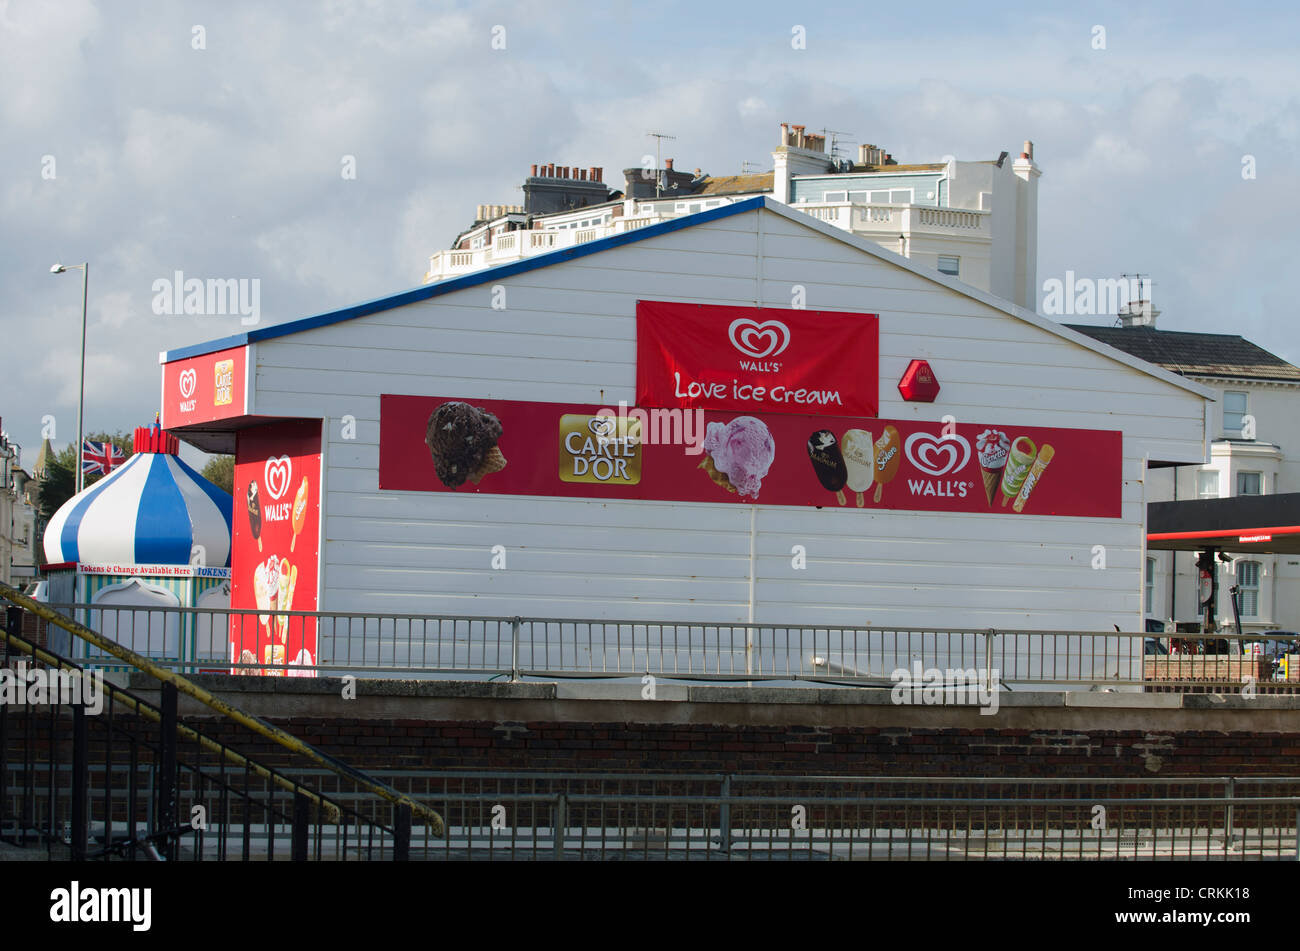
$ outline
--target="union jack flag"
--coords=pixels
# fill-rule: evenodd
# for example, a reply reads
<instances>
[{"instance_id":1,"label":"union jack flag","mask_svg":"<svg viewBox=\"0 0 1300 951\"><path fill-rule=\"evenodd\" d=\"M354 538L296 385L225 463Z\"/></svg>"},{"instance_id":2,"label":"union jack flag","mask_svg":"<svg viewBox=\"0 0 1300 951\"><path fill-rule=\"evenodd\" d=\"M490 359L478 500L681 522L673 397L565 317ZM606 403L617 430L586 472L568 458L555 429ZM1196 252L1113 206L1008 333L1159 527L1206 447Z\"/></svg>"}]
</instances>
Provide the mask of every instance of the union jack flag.
<instances>
[{"instance_id":1,"label":"union jack flag","mask_svg":"<svg viewBox=\"0 0 1300 951\"><path fill-rule=\"evenodd\" d=\"M127 458L125 452L110 442L101 443L84 439L82 453L82 474L86 475L98 473L107 474L125 462Z\"/></svg>"}]
</instances>

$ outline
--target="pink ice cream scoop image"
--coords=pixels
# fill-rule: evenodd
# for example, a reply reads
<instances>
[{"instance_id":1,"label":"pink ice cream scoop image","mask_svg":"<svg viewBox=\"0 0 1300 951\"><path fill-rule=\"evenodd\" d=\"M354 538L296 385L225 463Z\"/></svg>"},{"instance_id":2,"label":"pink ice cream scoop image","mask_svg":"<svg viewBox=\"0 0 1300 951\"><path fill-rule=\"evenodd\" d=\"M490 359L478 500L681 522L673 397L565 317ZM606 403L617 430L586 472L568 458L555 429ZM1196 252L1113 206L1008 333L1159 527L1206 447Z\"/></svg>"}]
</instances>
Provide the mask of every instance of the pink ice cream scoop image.
<instances>
[{"instance_id":1,"label":"pink ice cream scoop image","mask_svg":"<svg viewBox=\"0 0 1300 951\"><path fill-rule=\"evenodd\" d=\"M714 423L708 424L704 441L704 450L712 459L714 467L730 481L739 495L757 498L763 477L767 475L775 456L775 444L771 432L763 422L751 416L740 416L726 424Z\"/></svg>"}]
</instances>

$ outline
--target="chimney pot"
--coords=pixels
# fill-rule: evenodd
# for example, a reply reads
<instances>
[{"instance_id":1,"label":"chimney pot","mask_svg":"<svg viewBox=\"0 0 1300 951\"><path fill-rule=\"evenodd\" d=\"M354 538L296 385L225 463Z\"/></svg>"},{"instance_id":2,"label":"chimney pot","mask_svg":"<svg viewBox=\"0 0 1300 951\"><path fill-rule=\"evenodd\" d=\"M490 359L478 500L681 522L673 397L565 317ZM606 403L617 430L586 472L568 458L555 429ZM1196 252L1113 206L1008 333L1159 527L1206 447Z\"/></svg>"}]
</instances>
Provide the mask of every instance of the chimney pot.
<instances>
[{"instance_id":1,"label":"chimney pot","mask_svg":"<svg viewBox=\"0 0 1300 951\"><path fill-rule=\"evenodd\" d=\"M1033 156L1033 143L1029 140L1024 140L1022 157L1032 160Z\"/></svg>"},{"instance_id":2,"label":"chimney pot","mask_svg":"<svg viewBox=\"0 0 1300 951\"><path fill-rule=\"evenodd\" d=\"M665 159L665 164L666 170L671 171L673 170L673 165L674 159L670 158Z\"/></svg>"},{"instance_id":3,"label":"chimney pot","mask_svg":"<svg viewBox=\"0 0 1300 951\"><path fill-rule=\"evenodd\" d=\"M530 168L530 177L537 177L538 165L534 163Z\"/></svg>"}]
</instances>

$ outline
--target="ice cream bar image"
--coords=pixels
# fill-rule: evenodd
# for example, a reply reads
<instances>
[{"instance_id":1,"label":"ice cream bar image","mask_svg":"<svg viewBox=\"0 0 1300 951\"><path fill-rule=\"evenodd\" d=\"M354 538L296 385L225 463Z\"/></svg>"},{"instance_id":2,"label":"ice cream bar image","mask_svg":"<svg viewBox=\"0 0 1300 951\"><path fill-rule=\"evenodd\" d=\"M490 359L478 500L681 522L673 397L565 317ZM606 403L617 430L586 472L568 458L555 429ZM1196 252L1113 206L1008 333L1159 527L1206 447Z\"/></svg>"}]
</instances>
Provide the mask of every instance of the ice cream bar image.
<instances>
[{"instance_id":1,"label":"ice cream bar image","mask_svg":"<svg viewBox=\"0 0 1300 951\"><path fill-rule=\"evenodd\" d=\"M846 504L846 499L842 491L848 480L848 471L834 433L828 430L818 430L810 436L807 443L807 450L814 470L819 480L825 489L836 493L838 504L842 506Z\"/></svg>"},{"instance_id":2,"label":"ice cream bar image","mask_svg":"<svg viewBox=\"0 0 1300 951\"><path fill-rule=\"evenodd\" d=\"M886 426L883 435L875 442L875 471L876 487L872 501L878 504L881 500L884 486L896 476L900 464L901 448L901 438L896 426Z\"/></svg>"},{"instance_id":3,"label":"ice cream bar image","mask_svg":"<svg viewBox=\"0 0 1300 951\"><path fill-rule=\"evenodd\" d=\"M304 476L294 500L292 511L292 527L293 535L291 541L291 552L293 552L297 537L304 527L309 493L309 485L308 478Z\"/></svg>"},{"instance_id":4,"label":"ice cream bar image","mask_svg":"<svg viewBox=\"0 0 1300 951\"><path fill-rule=\"evenodd\" d=\"M1038 454L1037 445L1026 436L1019 436L1011 445L1001 484L1002 500L1001 504L1004 508L1010 500L1016 497Z\"/></svg>"},{"instance_id":5,"label":"ice cream bar image","mask_svg":"<svg viewBox=\"0 0 1300 951\"><path fill-rule=\"evenodd\" d=\"M258 544L259 552L262 552L262 543L260 539L260 532L262 524L262 515L260 501L260 494L257 482L253 479L249 484L247 495L247 509L251 533Z\"/></svg>"},{"instance_id":6,"label":"ice cream bar image","mask_svg":"<svg viewBox=\"0 0 1300 951\"><path fill-rule=\"evenodd\" d=\"M1024 481L1013 505L1013 509L1017 512L1022 512L1034 488L1041 480L1043 472L1054 456L1054 447L1043 444L1034 463Z\"/></svg>"},{"instance_id":7,"label":"ice cream bar image","mask_svg":"<svg viewBox=\"0 0 1300 951\"><path fill-rule=\"evenodd\" d=\"M841 439L841 450L847 472L847 487L856 493L856 503L858 507L863 507L865 503L864 493L872 486L875 480L874 453L874 441L871 433L860 429L848 429Z\"/></svg>"}]
</instances>

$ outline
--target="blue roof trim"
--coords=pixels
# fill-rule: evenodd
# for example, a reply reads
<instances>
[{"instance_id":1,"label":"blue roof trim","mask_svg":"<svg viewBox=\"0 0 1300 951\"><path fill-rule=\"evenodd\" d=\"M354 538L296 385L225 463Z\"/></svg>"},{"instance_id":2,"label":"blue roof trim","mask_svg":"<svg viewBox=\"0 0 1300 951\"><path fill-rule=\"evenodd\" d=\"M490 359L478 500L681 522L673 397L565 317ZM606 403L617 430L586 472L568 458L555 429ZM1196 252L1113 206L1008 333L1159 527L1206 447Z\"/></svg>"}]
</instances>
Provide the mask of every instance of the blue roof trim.
<instances>
[{"instance_id":1,"label":"blue roof trim","mask_svg":"<svg viewBox=\"0 0 1300 951\"><path fill-rule=\"evenodd\" d=\"M650 238L765 207L769 199L759 196L636 230L508 263L341 309L166 352L162 354L162 363L171 362L330 325L418 302L455 291L488 283Z\"/></svg>"}]
</instances>

